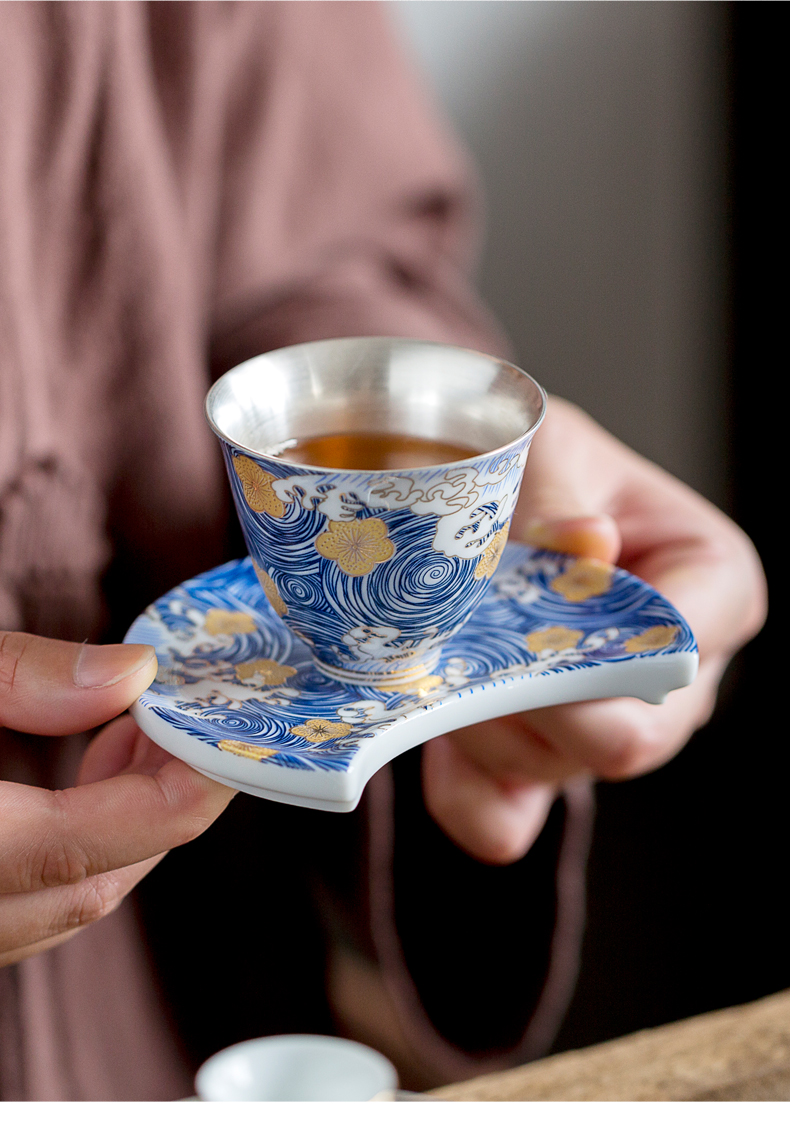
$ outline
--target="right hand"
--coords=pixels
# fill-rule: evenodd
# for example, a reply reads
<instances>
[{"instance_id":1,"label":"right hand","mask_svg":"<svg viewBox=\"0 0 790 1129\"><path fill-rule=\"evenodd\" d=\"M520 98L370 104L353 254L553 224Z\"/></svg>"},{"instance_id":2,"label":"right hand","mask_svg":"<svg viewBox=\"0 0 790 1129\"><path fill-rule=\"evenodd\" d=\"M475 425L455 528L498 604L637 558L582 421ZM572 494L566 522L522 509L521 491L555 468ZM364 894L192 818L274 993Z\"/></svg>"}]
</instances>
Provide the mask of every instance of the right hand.
<instances>
[{"instance_id":1,"label":"right hand","mask_svg":"<svg viewBox=\"0 0 790 1129\"><path fill-rule=\"evenodd\" d=\"M195 838L223 811L235 792L201 775L150 741L129 716L117 717L151 684L157 670L153 648L140 645L88 646L0 630L0 725L27 733L58 735L82 732L117 718L97 735L86 750L76 786L58 792L0 781L0 967L63 942L84 926L109 914L169 849Z\"/></svg>"},{"instance_id":2,"label":"right hand","mask_svg":"<svg viewBox=\"0 0 790 1129\"><path fill-rule=\"evenodd\" d=\"M623 781L657 769L678 752L712 713L721 676L732 655L760 629L766 612L765 580L755 549L744 533L702 497L616 440L578 408L550 396L549 409L527 460L520 503L512 522L511 536L545 549L619 564L651 584L679 609L698 638L700 661L699 674L691 685L673 692L661 706L625 697L534 709L476 724L427 742L423 754L423 783L426 806L435 821L456 844L481 861L496 865L512 863L528 851L542 828L558 789L576 777Z\"/></svg>"}]
</instances>

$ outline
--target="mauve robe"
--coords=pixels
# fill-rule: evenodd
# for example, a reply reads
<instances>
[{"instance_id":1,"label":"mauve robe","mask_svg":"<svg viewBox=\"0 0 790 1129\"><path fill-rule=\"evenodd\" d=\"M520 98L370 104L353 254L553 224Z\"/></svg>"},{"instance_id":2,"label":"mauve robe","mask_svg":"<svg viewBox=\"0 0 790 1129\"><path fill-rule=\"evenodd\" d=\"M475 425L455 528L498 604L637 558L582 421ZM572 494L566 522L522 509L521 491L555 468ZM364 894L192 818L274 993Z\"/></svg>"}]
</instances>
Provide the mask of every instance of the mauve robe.
<instances>
[{"instance_id":1,"label":"mauve robe","mask_svg":"<svg viewBox=\"0 0 790 1129\"><path fill-rule=\"evenodd\" d=\"M118 639L134 614L170 585L226 558L227 495L216 442L204 423L202 401L211 378L248 356L301 340L360 334L412 336L502 352L507 346L468 284L476 211L466 161L436 121L390 33L385 10L369 3L63 3L0 3L0 627L72 639ZM169 1099L191 1092L190 1070L158 1000L135 912L129 904L60 947L0 972L0 1093L4 1099ZM84 740L55 741L0 733L0 778L60 785L71 780Z\"/></svg>"}]
</instances>

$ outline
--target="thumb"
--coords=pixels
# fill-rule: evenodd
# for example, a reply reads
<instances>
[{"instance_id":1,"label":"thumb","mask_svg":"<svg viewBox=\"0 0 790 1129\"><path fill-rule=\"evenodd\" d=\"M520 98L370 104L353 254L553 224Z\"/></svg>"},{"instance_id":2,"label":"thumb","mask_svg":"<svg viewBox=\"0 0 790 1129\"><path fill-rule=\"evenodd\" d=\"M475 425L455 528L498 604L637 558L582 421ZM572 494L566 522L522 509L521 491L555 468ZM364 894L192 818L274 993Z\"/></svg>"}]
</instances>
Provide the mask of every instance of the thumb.
<instances>
[{"instance_id":1,"label":"thumb","mask_svg":"<svg viewBox=\"0 0 790 1129\"><path fill-rule=\"evenodd\" d=\"M556 795L556 786L537 781L499 779L456 746L453 734L431 740L423 746L422 771L423 794L427 811L448 837L471 856L490 865L507 865L523 857L540 834ZM489 729L490 739L497 739L497 729ZM477 735L485 740L485 730Z\"/></svg>"},{"instance_id":2,"label":"thumb","mask_svg":"<svg viewBox=\"0 0 790 1129\"><path fill-rule=\"evenodd\" d=\"M529 519L522 523L519 539L535 547L587 558L592 558L614 564L619 558L621 546L621 536L616 523L611 516L603 514L562 517L558 516Z\"/></svg>"},{"instance_id":3,"label":"thumb","mask_svg":"<svg viewBox=\"0 0 790 1129\"><path fill-rule=\"evenodd\" d=\"M60 735L80 732L104 723L125 710L154 679L157 668L155 652L151 646L118 644L103 646L65 642L17 632L0 632L0 724L20 731L45 735Z\"/></svg>"},{"instance_id":4,"label":"thumb","mask_svg":"<svg viewBox=\"0 0 790 1129\"><path fill-rule=\"evenodd\" d=\"M527 461L518 505L512 525L512 536L536 547L616 563L622 547L621 535L615 519L605 511L606 489L602 490L601 467L590 467L589 443L581 442L577 433L582 422L591 423L581 412L552 397L542 428L535 437Z\"/></svg>"}]
</instances>

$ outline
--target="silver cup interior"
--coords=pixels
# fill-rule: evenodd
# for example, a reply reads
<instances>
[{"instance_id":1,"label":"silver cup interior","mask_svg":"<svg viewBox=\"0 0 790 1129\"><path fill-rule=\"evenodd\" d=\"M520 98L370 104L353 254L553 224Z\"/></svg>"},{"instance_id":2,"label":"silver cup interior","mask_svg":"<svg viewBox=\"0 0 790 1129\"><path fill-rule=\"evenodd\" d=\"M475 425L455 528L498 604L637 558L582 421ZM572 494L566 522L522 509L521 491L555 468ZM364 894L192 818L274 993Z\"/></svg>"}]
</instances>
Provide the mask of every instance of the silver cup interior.
<instances>
[{"instance_id":1,"label":"silver cup interior","mask_svg":"<svg viewBox=\"0 0 790 1129\"><path fill-rule=\"evenodd\" d=\"M255 357L232 369L213 385L206 400L208 421L219 436L250 452L288 459L286 444L291 440L345 433L402 434L464 446L480 452L494 451L537 429L545 409L545 393L533 379L512 364L471 350L405 339L375 337L336 339L292 346Z\"/></svg>"}]
</instances>

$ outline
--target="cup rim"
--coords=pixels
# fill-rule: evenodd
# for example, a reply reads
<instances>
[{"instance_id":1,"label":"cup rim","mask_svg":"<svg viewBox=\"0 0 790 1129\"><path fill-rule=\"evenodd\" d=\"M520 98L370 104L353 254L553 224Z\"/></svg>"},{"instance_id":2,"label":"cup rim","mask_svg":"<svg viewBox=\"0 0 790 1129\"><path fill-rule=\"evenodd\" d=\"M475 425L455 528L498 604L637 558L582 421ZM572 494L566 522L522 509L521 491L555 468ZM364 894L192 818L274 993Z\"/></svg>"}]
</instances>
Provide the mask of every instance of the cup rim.
<instances>
[{"instance_id":1,"label":"cup rim","mask_svg":"<svg viewBox=\"0 0 790 1129\"><path fill-rule=\"evenodd\" d=\"M531 439L542 423L547 411L547 392L537 380L514 363L478 350L425 339L376 335L329 338L297 343L255 355L234 366L213 382L206 395L204 402L204 411L208 424L221 441L257 459L264 458L286 467L295 467L316 473L370 474L391 475L395 473L421 473L435 471L441 468L454 468L468 465L471 461L488 458L503 454L519 443ZM241 368L263 357L267 357L309 345L318 345L331 342L353 342L405 343L417 345L427 345L482 357L506 365L529 381L540 397L541 406L533 425L508 442L494 449L451 462L400 468L396 470L332 467L300 463L257 450L233 439L220 428L212 417L212 402L220 385Z\"/></svg>"}]
</instances>

